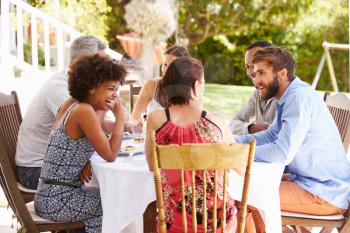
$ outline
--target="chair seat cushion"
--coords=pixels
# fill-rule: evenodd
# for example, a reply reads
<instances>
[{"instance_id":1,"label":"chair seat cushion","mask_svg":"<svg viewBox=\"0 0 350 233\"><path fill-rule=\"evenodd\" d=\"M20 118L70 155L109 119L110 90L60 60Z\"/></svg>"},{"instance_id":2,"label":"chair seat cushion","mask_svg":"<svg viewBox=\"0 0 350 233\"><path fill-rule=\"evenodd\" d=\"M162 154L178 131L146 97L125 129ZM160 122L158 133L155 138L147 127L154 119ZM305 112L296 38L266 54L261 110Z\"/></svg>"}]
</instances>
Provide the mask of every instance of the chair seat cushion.
<instances>
[{"instance_id":1,"label":"chair seat cushion","mask_svg":"<svg viewBox=\"0 0 350 233\"><path fill-rule=\"evenodd\" d=\"M24 187L21 183L17 182L17 185L19 189L21 192L30 193L36 193L37 191L38 190L31 189Z\"/></svg>"},{"instance_id":2,"label":"chair seat cushion","mask_svg":"<svg viewBox=\"0 0 350 233\"><path fill-rule=\"evenodd\" d=\"M328 220L340 220L344 219L344 216L340 214L336 215L329 215L325 216L311 215L298 213L283 211L281 211L282 216L285 217L303 218L311 219Z\"/></svg>"},{"instance_id":3,"label":"chair seat cushion","mask_svg":"<svg viewBox=\"0 0 350 233\"><path fill-rule=\"evenodd\" d=\"M45 224L52 223L56 223L56 222L45 219L39 216L35 213L34 204L33 200L32 202L27 203L26 205L29 212L34 222L38 224Z\"/></svg>"},{"instance_id":4,"label":"chair seat cushion","mask_svg":"<svg viewBox=\"0 0 350 233\"><path fill-rule=\"evenodd\" d=\"M34 201L27 203L26 206L32 218L34 223L37 224L64 224L67 226L71 224L81 224L79 225L75 225L79 227L84 227L84 226L83 222L57 222L45 219L37 215L34 208ZM73 227L76 228L78 227ZM69 229L68 227L67 229Z\"/></svg>"}]
</instances>

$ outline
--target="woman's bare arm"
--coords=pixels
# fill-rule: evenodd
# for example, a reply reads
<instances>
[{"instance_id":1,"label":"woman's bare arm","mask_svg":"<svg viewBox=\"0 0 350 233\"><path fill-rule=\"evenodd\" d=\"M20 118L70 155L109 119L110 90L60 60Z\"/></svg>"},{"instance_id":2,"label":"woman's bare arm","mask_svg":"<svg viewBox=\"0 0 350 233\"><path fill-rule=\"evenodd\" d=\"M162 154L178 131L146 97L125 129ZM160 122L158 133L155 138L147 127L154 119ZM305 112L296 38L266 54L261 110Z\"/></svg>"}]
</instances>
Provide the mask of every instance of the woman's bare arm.
<instances>
[{"instance_id":1,"label":"woman's bare arm","mask_svg":"<svg viewBox=\"0 0 350 233\"><path fill-rule=\"evenodd\" d=\"M217 115L209 115L208 118L209 119L217 125L221 129L223 136L223 143L235 143L234 138L229 127L228 123L221 117ZM238 168L234 169L239 175L243 176L245 173L245 169L243 166L242 168Z\"/></svg>"},{"instance_id":2,"label":"woman's bare arm","mask_svg":"<svg viewBox=\"0 0 350 233\"><path fill-rule=\"evenodd\" d=\"M130 121L141 121L141 114L146 111L148 105L151 101L153 97L154 92L156 87L157 81L157 79L153 79L151 80L147 80L143 87L142 88L139 94L139 96L135 104L134 108L130 117Z\"/></svg>"},{"instance_id":3,"label":"woman's bare arm","mask_svg":"<svg viewBox=\"0 0 350 233\"><path fill-rule=\"evenodd\" d=\"M108 139L103 131L101 121L98 116L94 110L90 105L86 104L79 104L75 112L75 118L78 126L82 132L89 140L96 151L101 157L108 161L114 161L120 149L122 137L124 126L124 118L122 112L122 108L121 104L117 103L118 106L114 107L114 114L117 115L111 137L108 141Z\"/></svg>"},{"instance_id":4,"label":"woman's bare arm","mask_svg":"<svg viewBox=\"0 0 350 233\"><path fill-rule=\"evenodd\" d=\"M208 114L207 118L216 124L221 130L223 137L223 142L226 143L234 143L234 138L231 132L228 124L221 116L214 114Z\"/></svg>"},{"instance_id":5,"label":"woman's bare arm","mask_svg":"<svg viewBox=\"0 0 350 233\"><path fill-rule=\"evenodd\" d=\"M148 115L147 120L147 125L145 143L145 153L148 164L150 170L153 171L153 167L152 154L151 140L150 136L150 132L155 131L161 127L167 120L164 111L165 110L159 109L153 111Z\"/></svg>"}]
</instances>

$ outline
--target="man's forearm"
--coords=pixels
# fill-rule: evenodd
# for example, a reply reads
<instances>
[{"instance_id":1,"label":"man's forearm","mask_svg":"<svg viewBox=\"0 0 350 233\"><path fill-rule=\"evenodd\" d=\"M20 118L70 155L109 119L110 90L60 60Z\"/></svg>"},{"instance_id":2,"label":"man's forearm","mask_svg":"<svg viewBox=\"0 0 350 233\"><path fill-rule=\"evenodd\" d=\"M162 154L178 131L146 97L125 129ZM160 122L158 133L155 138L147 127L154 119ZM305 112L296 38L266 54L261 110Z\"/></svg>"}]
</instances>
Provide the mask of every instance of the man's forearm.
<instances>
[{"instance_id":1,"label":"man's forearm","mask_svg":"<svg viewBox=\"0 0 350 233\"><path fill-rule=\"evenodd\" d=\"M267 129L269 125L267 124L251 124L248 126L248 130L249 134L253 134L258 132L263 131Z\"/></svg>"}]
</instances>

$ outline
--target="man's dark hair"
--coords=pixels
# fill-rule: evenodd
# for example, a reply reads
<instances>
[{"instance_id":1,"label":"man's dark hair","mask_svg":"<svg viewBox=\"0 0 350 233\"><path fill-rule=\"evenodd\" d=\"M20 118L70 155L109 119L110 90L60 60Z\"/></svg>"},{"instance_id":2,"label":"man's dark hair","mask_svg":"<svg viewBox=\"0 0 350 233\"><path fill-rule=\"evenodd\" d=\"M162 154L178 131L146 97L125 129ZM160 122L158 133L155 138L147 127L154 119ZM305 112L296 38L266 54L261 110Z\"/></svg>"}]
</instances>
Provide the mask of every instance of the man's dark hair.
<instances>
[{"instance_id":1,"label":"man's dark hair","mask_svg":"<svg viewBox=\"0 0 350 233\"><path fill-rule=\"evenodd\" d=\"M246 50L247 50L247 51L256 47L260 47L264 48L265 47L273 45L269 42L263 40L259 40L249 45Z\"/></svg>"}]
</instances>

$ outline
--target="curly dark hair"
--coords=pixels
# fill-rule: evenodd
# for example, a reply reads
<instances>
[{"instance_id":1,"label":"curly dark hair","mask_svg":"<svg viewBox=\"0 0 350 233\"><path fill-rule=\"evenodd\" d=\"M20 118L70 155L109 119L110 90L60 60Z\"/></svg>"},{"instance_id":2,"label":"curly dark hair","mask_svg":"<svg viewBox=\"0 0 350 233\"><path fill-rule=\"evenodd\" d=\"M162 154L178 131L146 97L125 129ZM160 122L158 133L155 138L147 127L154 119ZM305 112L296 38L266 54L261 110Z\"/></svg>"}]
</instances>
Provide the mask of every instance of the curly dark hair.
<instances>
[{"instance_id":1,"label":"curly dark hair","mask_svg":"<svg viewBox=\"0 0 350 233\"><path fill-rule=\"evenodd\" d=\"M191 92L194 87L196 80L201 81L204 73L202 64L199 60L189 57L181 57L175 59L169 66L165 74L162 79L158 82L158 86L157 101L164 107L169 107L173 105L181 105L188 104L192 98L191 96Z\"/></svg>"},{"instance_id":2,"label":"curly dark hair","mask_svg":"<svg viewBox=\"0 0 350 233\"><path fill-rule=\"evenodd\" d=\"M89 91L107 81L119 81L122 86L125 81L125 77L127 74L127 72L123 65L119 64L118 62L106 55L102 55L97 53L93 55L86 55L80 56L74 60L74 61L70 66L68 74L69 76L68 82L68 86L69 94L75 99L79 101L85 101L89 95Z\"/></svg>"}]
</instances>

